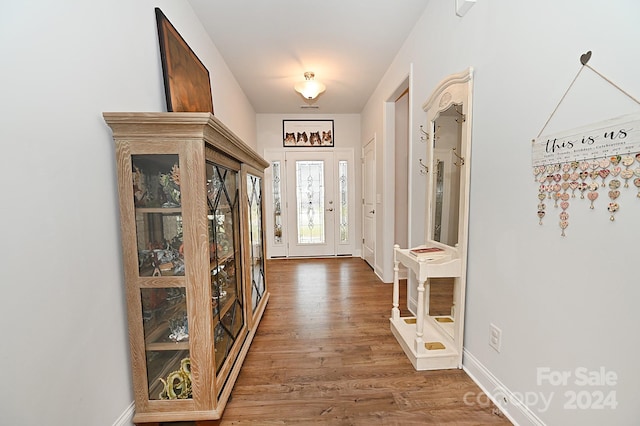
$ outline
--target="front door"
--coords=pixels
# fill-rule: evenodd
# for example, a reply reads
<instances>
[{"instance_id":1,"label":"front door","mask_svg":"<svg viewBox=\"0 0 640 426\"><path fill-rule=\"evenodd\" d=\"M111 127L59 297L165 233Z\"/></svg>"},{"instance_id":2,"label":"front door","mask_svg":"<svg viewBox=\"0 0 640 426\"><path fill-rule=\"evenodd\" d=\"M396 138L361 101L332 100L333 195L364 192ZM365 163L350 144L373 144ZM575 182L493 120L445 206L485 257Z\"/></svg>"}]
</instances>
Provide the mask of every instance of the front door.
<instances>
[{"instance_id":1,"label":"front door","mask_svg":"<svg viewBox=\"0 0 640 426\"><path fill-rule=\"evenodd\" d=\"M334 156L332 152L287 152L286 157L286 172L288 185L287 198L288 210L287 229L288 256L331 256L336 254L335 225L339 199L335 197Z\"/></svg>"}]
</instances>

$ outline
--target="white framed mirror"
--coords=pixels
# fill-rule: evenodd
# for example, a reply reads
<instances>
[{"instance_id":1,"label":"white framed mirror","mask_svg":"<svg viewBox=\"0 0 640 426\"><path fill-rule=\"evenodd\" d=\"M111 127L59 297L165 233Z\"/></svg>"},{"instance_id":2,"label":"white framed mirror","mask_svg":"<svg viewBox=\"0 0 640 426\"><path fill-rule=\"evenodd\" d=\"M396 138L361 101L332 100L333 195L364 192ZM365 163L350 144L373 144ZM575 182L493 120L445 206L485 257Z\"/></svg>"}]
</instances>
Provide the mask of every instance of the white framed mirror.
<instances>
[{"instance_id":1,"label":"white framed mirror","mask_svg":"<svg viewBox=\"0 0 640 426\"><path fill-rule=\"evenodd\" d=\"M423 106L427 119L427 146L428 170L426 218L426 242L434 241L450 247L456 247L466 252L466 243L468 227L468 207L471 153L472 85L473 68L470 68L460 73L451 75L442 81Z\"/></svg>"}]
</instances>

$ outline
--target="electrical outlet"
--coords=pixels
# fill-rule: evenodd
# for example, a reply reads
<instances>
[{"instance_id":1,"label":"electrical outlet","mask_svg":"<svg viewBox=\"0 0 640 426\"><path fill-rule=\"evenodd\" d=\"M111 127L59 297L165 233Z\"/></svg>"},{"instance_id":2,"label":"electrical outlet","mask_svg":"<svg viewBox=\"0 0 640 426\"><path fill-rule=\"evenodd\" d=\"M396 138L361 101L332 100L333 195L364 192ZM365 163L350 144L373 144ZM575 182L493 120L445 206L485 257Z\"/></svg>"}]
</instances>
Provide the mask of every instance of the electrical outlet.
<instances>
[{"instance_id":1,"label":"electrical outlet","mask_svg":"<svg viewBox=\"0 0 640 426\"><path fill-rule=\"evenodd\" d=\"M490 325L490 332L489 345L499 353L501 348L501 333L502 333L501 329L496 326L492 323Z\"/></svg>"}]
</instances>

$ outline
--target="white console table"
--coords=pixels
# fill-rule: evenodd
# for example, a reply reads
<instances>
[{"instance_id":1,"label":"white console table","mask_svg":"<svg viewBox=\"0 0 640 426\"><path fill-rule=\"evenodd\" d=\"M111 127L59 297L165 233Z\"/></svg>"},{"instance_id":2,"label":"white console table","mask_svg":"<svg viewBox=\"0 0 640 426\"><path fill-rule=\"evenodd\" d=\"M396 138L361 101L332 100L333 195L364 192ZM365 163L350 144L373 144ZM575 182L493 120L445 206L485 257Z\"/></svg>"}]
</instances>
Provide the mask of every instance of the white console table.
<instances>
[{"instance_id":1,"label":"white console table","mask_svg":"<svg viewBox=\"0 0 640 426\"><path fill-rule=\"evenodd\" d=\"M417 257L410 253L410 249L401 249L398 245L394 245L394 264L393 305L390 318L391 330L416 370L425 370L461 368L462 364L463 308L462 298L464 293L459 290L459 279L463 274L461 257L458 249L430 240L426 246L442 248L442 251L432 257ZM450 316L429 316L429 278L448 277L454 278L454 304ZM401 317L399 307L399 264L404 265L415 274L418 282L416 316Z\"/></svg>"}]
</instances>

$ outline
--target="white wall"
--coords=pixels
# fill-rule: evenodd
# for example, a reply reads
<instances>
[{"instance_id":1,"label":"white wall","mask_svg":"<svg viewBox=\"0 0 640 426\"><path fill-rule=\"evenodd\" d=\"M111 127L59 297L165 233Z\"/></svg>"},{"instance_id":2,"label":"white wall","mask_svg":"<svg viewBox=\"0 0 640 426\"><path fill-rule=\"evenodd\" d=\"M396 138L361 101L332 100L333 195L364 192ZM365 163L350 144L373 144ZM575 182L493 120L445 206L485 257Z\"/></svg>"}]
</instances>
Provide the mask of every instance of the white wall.
<instances>
[{"instance_id":1,"label":"white wall","mask_svg":"<svg viewBox=\"0 0 640 426\"><path fill-rule=\"evenodd\" d=\"M5 385L0 386L0 423L6 425L56 425L101 426L113 424L132 402L128 354L113 141L101 115L103 111L166 111L154 10L159 5L211 72L215 114L249 143L255 145L255 114L186 1L134 1L86 2L63 0L55 2L41 1L3 2L0 8L0 37L2 97L0 104L0 139L4 147L0 162L4 184L0 214L3 225L0 247L1 287L0 310L4 323L0 359Z\"/></svg>"},{"instance_id":2,"label":"white wall","mask_svg":"<svg viewBox=\"0 0 640 426\"><path fill-rule=\"evenodd\" d=\"M360 134L360 114L256 114L257 138L257 151L262 155L265 149L283 149L283 120L288 119L297 120L295 119L318 120L330 119L334 121L334 148L354 148L356 151L356 157L359 158L361 153ZM360 169L356 170L359 174Z\"/></svg>"},{"instance_id":3,"label":"white wall","mask_svg":"<svg viewBox=\"0 0 640 426\"><path fill-rule=\"evenodd\" d=\"M640 97L638 42L640 38L640 3L631 0L605 2L580 0L521 2L505 0L479 0L464 18L456 17L452 1L432 1L362 112L363 140L373 133L383 134L383 104L413 65L411 111L413 115L412 140L417 141L425 115L420 106L444 77L473 65L475 73L469 252L464 365L490 390L499 382L512 393L530 397L528 411L509 403L507 409L522 425L540 421L550 425L636 425L640 416L640 393L636 392L640 368L636 359L640 340L635 330L638 320L636 304L640 298L636 260L640 223L640 199L635 198L636 187L624 190L615 222L609 221L604 189L593 212L585 201L572 199L567 237L561 237L556 211L549 202L544 226L537 225L537 187L531 171L531 139L537 135L580 68L579 55L591 49L594 54L589 64L636 97ZM640 108L587 69L581 75L546 130L567 129L639 110ZM571 392L595 399L594 391L615 392L618 404L615 409L567 409ZM575 370L582 366L592 372L602 367L618 376L615 386L582 386L575 384ZM417 180L412 189L413 244L423 237L419 216L424 214L424 189ZM566 386L552 386L546 381L536 381L539 367L573 374ZM502 328L502 348L499 354L488 346L490 322ZM533 395L551 397L551 407L533 403ZM412 157L416 161L422 154L422 146L414 141ZM392 269L390 252L383 260L386 275ZM378 171L388 165L380 154ZM414 169L411 178L420 177Z\"/></svg>"},{"instance_id":4,"label":"white wall","mask_svg":"<svg viewBox=\"0 0 640 426\"><path fill-rule=\"evenodd\" d=\"M334 119L334 148L351 148L354 152L355 189L355 225L353 240L355 242L354 255L359 255L361 251L361 246L360 242L362 238L361 219L361 195L362 191L361 184L362 169L360 160L362 153L360 130L360 114L257 114L256 118L257 134L257 152L261 155L265 155L265 149L276 153L279 149L284 153L283 142L283 119ZM273 229L273 224L267 223L266 232L271 233ZM272 211L271 206L267 206L268 211ZM269 169L265 175L270 176ZM318 148L323 151L328 148ZM269 212L266 217L272 217ZM267 188L267 194L271 193ZM272 200L266 200L267 204Z\"/></svg>"}]
</instances>

